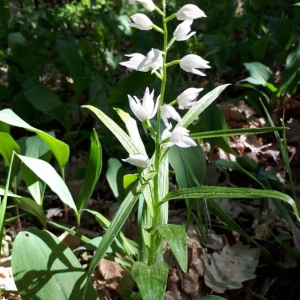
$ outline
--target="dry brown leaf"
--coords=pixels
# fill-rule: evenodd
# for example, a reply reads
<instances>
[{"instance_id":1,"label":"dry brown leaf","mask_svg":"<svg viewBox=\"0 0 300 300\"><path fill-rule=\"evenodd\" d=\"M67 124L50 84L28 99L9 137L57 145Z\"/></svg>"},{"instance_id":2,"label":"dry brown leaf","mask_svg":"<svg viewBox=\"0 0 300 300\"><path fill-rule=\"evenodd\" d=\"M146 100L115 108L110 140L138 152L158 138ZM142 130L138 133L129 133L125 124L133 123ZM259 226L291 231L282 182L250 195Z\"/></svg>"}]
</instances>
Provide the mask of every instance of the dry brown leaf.
<instances>
[{"instance_id":1,"label":"dry brown leaf","mask_svg":"<svg viewBox=\"0 0 300 300\"><path fill-rule=\"evenodd\" d=\"M256 276L254 273L256 269L258 262L259 253L259 249L254 248L252 249L248 246L243 245L240 241L231 247L227 245L225 246L220 254L216 253L212 254L211 265L205 265L205 283L213 290L218 293L222 293L229 289L237 289L243 287L242 282L255 278Z\"/></svg>"}]
</instances>

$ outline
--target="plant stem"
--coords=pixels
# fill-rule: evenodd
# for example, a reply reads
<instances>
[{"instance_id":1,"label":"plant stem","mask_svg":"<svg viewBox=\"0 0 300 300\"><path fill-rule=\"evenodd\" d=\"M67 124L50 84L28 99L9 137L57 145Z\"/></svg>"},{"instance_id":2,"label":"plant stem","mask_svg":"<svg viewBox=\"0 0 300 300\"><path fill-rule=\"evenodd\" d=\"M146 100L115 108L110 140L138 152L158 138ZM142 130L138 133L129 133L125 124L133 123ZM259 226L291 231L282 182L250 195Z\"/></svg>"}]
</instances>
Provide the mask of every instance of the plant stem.
<instances>
[{"instance_id":1,"label":"plant stem","mask_svg":"<svg viewBox=\"0 0 300 300\"><path fill-rule=\"evenodd\" d=\"M160 141L161 137L161 108L163 103L166 86L167 78L167 68L166 64L167 56L168 34L166 18L166 1L164 0L162 2L163 12L162 19L164 35L163 48L163 63L161 83L160 99L159 102L157 116L157 125L156 132L157 132L155 144L155 158L154 167L158 174L154 178L154 215L152 227L159 225L160 219L161 206L157 205L160 200L159 186L160 184L158 175L161 157L161 145ZM156 261L161 260L161 255L154 255L156 250L160 247L161 242L159 243L157 234L153 234L151 237L150 250L148 262L148 265L150 265Z\"/></svg>"}]
</instances>

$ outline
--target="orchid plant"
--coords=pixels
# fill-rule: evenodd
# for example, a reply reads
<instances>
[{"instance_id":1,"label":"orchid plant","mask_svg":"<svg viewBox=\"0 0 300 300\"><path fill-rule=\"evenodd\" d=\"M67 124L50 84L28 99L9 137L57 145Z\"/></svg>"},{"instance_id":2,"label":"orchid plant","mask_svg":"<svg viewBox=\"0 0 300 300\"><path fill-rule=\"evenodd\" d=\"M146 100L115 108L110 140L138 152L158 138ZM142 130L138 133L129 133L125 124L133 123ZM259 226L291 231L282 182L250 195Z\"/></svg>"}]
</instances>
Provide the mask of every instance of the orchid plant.
<instances>
[{"instance_id":1,"label":"orchid plant","mask_svg":"<svg viewBox=\"0 0 300 300\"><path fill-rule=\"evenodd\" d=\"M192 22L200 18L206 17L205 13L195 5L189 4L185 5L175 13L167 16L166 11L166 1L162 0L161 8L157 7L152 0L132 0L144 7L147 11L159 14L161 18L161 25L157 27L146 14L138 13L132 16L132 27L141 30L156 30L162 37L161 49L150 49L146 55L135 53L126 55L129 59L120 64L136 72L151 72L161 84L159 92L146 86L142 100L135 95L128 95L129 104L133 117L120 109L115 110L125 125L126 131L99 109L91 105L82 106L93 112L116 137L129 155L121 160L136 167L137 171L130 183L131 188L122 201L111 222L98 212L84 208L92 193L99 178L101 170L101 147L96 130L91 133L91 150L85 178L80 194L75 202L64 180L64 172L69 156L69 149L68 145L48 134L29 125L9 109L0 110L0 121L5 124L20 127L35 133L38 137L28 137L26 156L20 154L20 148L4 126L5 132L0 132L0 152L9 168L5 189L0 189L0 241L3 230L8 197L12 197L20 208L38 217L45 229L50 224L80 238L85 245L76 249L89 249L92 244L97 248L87 274L89 278L104 256L117 262L130 272L139 289L139 295L132 295L130 299L159 300L164 298L169 269L163 258L163 240L167 241L168 245L182 270L187 273L188 265L185 227L168 223L168 202L177 199L252 198L277 198L290 204L299 221L299 215L295 201L289 196L279 192L261 189L204 186L198 172L205 169L205 160L199 163L199 156L202 150L198 140L206 138L225 137L235 135L271 132L286 129L285 127L272 127L226 130L210 132L190 133L188 127L219 95L228 85L220 85L197 100L202 89L199 85L190 87L178 94L174 95L174 100L167 104L165 95L169 67L178 65L182 71L201 76L206 76L201 70L210 68L209 62L194 54L188 54L177 60L169 61L168 51L175 42L185 41L195 34L191 29ZM27 299L39 298L47 300L56 299L99 299L75 255L57 238L51 233L33 228L19 233L14 243L12 258L12 268L15 281L21 296ZM45 189L45 185L49 186L59 197L65 205L74 211L77 221L77 230L80 231L81 214L84 210L96 217L107 230L102 238L92 241L78 232L54 222L48 221L42 206ZM130 240L122 234L121 228L137 205L137 221L141 238L138 244ZM17 195L18 166L14 161L21 162L21 175L33 199ZM153 154L146 148L139 132L138 123L142 125L155 144ZM174 170L179 188L169 192L169 164ZM50 160L49 151L53 152L61 171L61 177L46 159ZM168 31L169 22L179 22L171 37ZM211 209L216 215L221 210L212 199ZM181 173L189 177L193 183L178 179ZM187 109L182 118L177 109L177 104L179 109ZM36 149L36 138L45 142ZM14 194L9 189L11 178L13 178ZM274 200L275 205L283 212L284 207ZM217 215L221 220L227 214L222 211ZM236 225L236 232L243 233ZM116 252L123 257L116 257ZM62 286L61 282L69 283ZM256 241L251 241L259 247Z\"/></svg>"},{"instance_id":2,"label":"orchid plant","mask_svg":"<svg viewBox=\"0 0 300 300\"><path fill-rule=\"evenodd\" d=\"M138 201L138 218L141 237L138 250L137 261L133 263L131 273L139 288L140 293L143 299L163 299L167 281L168 267L163 261L163 240L165 239L183 271L187 272L187 252L185 227L168 224L168 201L172 199L201 198L215 198L219 195L236 198L241 196L248 197L263 197L263 191L252 193L231 188L208 187L184 188L169 192L169 159L168 152L173 146L183 149L192 147L200 151L201 147L196 140L201 138L201 133L189 135L188 127L219 95L228 85L218 86L199 100L197 100L199 94L203 89L199 87L190 87L182 92L170 103L165 103L166 85L168 78L168 67L178 65L183 71L202 76L207 76L201 70L210 68L208 61L195 54L187 54L179 60L168 61L168 52L173 43L187 40L196 33L191 30L191 26L195 19L206 17L205 13L195 5L191 4L185 5L172 15L166 16L166 1L162 0L161 9L151 0L134 0L131 2L140 4L148 11L157 13L161 16L162 24L158 26L146 15L142 13L137 13L131 16L131 27L146 31L155 30L162 35L162 45L161 49L150 48L146 56L140 53L127 54L128 60L119 64L136 72L150 72L156 76L160 82L159 96L150 87L146 88L142 100L134 95L128 95L129 106L135 118L142 123L155 143L155 150L153 154L148 153L143 143L135 120L129 114L119 109L115 109L126 126L128 134L111 119L98 109L90 105L83 106L94 112L99 119L106 125L126 149L129 156L122 160L137 167L137 181L133 188L127 195L107 230L91 263L89 271L90 275L113 241L131 212L134 206ZM180 22L173 33L172 38L169 38L168 23L175 19ZM238 132L220 132L211 134L212 137L221 136L229 136ZM186 113L182 118L176 109L177 104L179 109L187 109ZM244 129L242 134L251 134L251 130L247 133ZM283 196L275 195L279 198L283 200ZM156 122L149 121L156 117Z\"/></svg>"}]
</instances>

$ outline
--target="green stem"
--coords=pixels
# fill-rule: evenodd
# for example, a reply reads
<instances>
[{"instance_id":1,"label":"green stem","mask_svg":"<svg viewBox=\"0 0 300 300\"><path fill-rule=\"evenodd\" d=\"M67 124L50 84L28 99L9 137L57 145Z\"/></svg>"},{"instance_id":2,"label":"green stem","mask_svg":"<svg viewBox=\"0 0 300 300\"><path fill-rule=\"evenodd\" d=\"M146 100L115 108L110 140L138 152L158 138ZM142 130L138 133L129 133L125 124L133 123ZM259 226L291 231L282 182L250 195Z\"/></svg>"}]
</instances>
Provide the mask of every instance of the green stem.
<instances>
[{"instance_id":1,"label":"green stem","mask_svg":"<svg viewBox=\"0 0 300 300\"><path fill-rule=\"evenodd\" d=\"M157 116L157 121L155 149L155 156L154 167L157 172L158 173L161 155L161 140L160 142L161 134L161 109L163 102L165 93L167 78L167 65L166 61L167 57L168 35L167 24L165 16L166 16L166 1L164 0L162 1L163 13L162 18L164 35L163 50L164 55L163 56L163 63L161 83L160 99L159 102ZM161 208L158 204L160 200L159 193L159 178L158 174L154 178L154 213L153 222L152 226L154 227L158 225L160 220L160 212ZM156 261L162 259L154 255L157 248L157 233L151 236L150 250L148 262L148 265L150 265Z\"/></svg>"}]
</instances>

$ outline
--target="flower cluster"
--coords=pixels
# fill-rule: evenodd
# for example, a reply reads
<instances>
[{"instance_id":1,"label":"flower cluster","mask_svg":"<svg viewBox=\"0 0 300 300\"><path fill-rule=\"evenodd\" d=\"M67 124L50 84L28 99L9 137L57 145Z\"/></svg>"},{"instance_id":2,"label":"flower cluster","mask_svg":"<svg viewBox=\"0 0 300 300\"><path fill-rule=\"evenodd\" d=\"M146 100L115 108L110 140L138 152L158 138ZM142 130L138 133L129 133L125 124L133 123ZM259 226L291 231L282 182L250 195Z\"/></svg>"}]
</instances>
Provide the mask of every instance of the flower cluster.
<instances>
[{"instance_id":1,"label":"flower cluster","mask_svg":"<svg viewBox=\"0 0 300 300\"><path fill-rule=\"evenodd\" d=\"M163 16L164 24L175 18L182 22L178 25L173 33L173 37L169 42L166 49L161 50L157 49L151 49L146 56L139 53L128 54L129 60L120 63L121 65L133 70L155 74L161 81L166 80L166 68L172 65L178 64L182 70L201 76L206 76L200 69L206 69L210 68L207 61L195 54L189 54L178 60L166 62L167 51L175 41L185 41L197 33L190 29L194 19L206 17L205 13L195 5L189 4L185 5L176 13L167 18L164 12L157 7L152 0L131 0L131 3L140 3L144 8L150 12L155 11ZM178 102L179 108L189 108L197 103L196 99L203 88L189 88L182 92L174 101L169 104L163 104L163 99L158 96L156 102L154 100L154 91L150 92L149 88L146 88L143 99L139 99L135 96L128 95L130 108L137 119L144 123L152 135L160 138L160 146L166 148L175 145L185 148L197 145L195 141L189 137L189 130L182 126L182 120L179 114L172 105ZM143 30L155 30L167 36L165 25L162 29L154 24L149 17L142 13L137 13L130 17L133 23L129 26ZM139 167L147 167L149 164L149 159L146 153L136 153L129 156L125 161ZM162 121L165 126L165 129L160 136L160 132L155 132L149 120L158 114L158 122ZM172 131L172 124L168 119L172 119L178 123Z\"/></svg>"}]
</instances>

